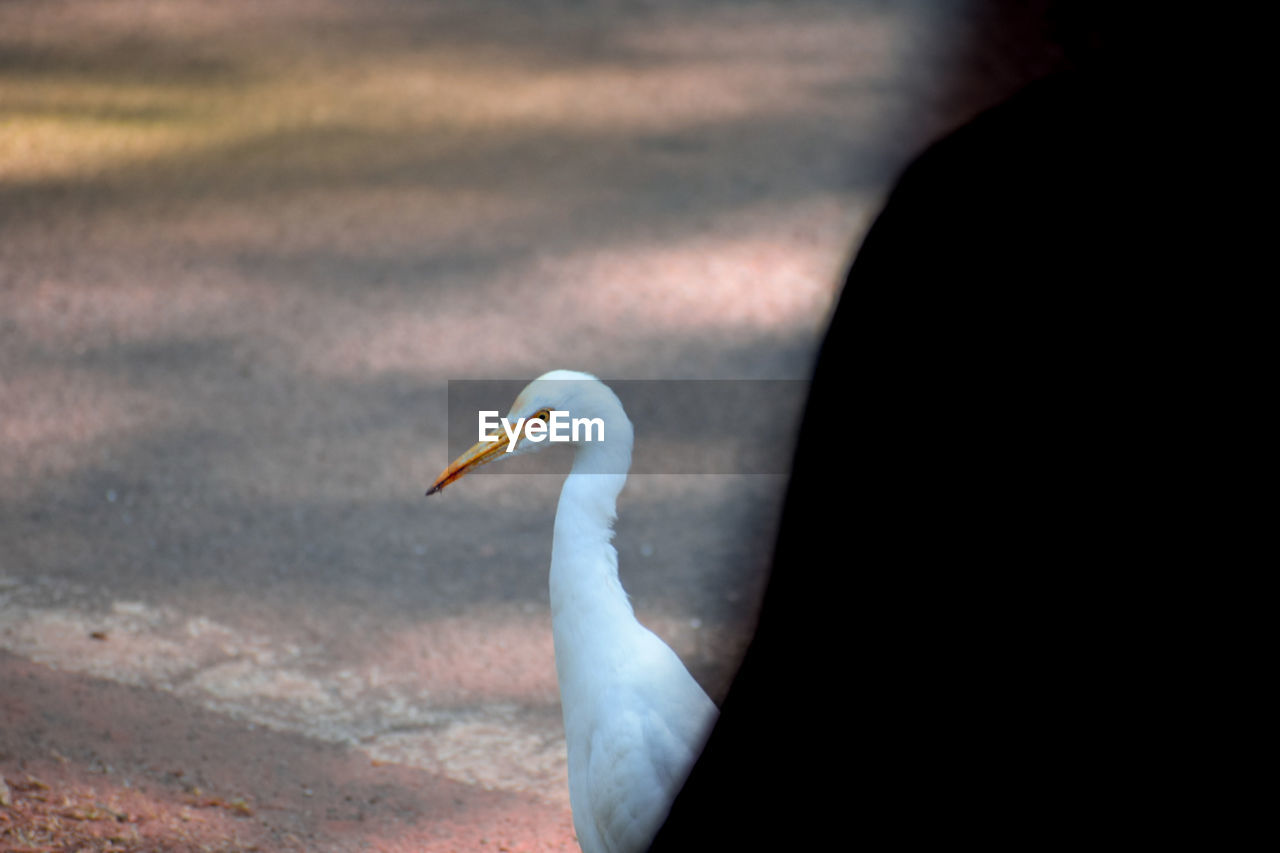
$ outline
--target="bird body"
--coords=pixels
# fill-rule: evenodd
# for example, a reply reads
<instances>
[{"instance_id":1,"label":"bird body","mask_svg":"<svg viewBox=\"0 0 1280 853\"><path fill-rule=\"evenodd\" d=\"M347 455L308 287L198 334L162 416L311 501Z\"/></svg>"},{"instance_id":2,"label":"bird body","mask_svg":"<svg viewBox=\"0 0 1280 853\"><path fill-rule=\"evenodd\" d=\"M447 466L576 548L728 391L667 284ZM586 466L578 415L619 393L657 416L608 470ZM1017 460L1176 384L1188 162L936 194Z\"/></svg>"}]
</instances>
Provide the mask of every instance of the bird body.
<instances>
[{"instance_id":1,"label":"bird body","mask_svg":"<svg viewBox=\"0 0 1280 853\"><path fill-rule=\"evenodd\" d=\"M617 396L594 376L568 371L553 371L532 382L517 398L507 419L537 418L555 410L568 410L574 417L601 418L605 424L603 440L577 443L573 467L563 486L556 512L549 583L556 664L568 751L570 800L579 842L585 853L629 853L646 850L698 755L718 713L714 705L668 645L638 622L619 580L617 554L612 542L617 497L627 480L634 432ZM430 495L475 467L507 453L502 438L495 442L477 444L442 472ZM543 446L517 438L511 453L527 452Z\"/></svg>"}]
</instances>

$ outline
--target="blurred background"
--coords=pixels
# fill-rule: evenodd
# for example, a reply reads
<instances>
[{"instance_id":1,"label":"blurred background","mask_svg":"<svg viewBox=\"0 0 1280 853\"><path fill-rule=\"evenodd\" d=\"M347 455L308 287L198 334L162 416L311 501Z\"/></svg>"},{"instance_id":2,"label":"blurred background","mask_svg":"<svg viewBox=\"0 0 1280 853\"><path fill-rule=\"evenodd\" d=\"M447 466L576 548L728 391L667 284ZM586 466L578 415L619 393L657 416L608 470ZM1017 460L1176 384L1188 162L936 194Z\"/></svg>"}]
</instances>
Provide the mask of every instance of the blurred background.
<instances>
[{"instance_id":1,"label":"blurred background","mask_svg":"<svg viewBox=\"0 0 1280 853\"><path fill-rule=\"evenodd\" d=\"M1051 2L607 2L603 0L280 0L8 0L0 5L0 766L12 805L0 832L97 833L103 820L59 821L39 804L39 784L111 809L118 850L146 843L170 849L573 849L546 588L558 477L496 475L464 481L428 502L421 495L446 462L447 381L532 378L552 368L582 369L607 379L805 379L851 255L900 168L930 140L1069 59L1074 38ZM664 636L718 701L749 636L769 562L783 475L636 475L621 497L617 539L623 581L642 621ZM758 427L799 417L791 398L758 401Z\"/></svg>"}]
</instances>

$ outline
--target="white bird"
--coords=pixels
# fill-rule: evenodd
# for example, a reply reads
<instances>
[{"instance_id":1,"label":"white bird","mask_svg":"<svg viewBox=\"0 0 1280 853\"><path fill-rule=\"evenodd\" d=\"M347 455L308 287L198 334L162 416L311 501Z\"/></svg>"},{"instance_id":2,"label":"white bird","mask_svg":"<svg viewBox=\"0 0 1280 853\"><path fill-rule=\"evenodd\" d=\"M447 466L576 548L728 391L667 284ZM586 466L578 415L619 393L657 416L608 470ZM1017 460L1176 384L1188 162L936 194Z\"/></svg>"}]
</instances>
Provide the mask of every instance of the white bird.
<instances>
[{"instance_id":1,"label":"white bird","mask_svg":"<svg viewBox=\"0 0 1280 853\"><path fill-rule=\"evenodd\" d=\"M612 543L617 497L625 483L631 460L633 429L616 394L594 376L559 369L537 378L518 395L506 419L514 427L520 418L550 421L554 411L568 412L571 418L602 419L604 441L594 429L579 433L572 469L562 488L555 519L549 584L555 655L567 744L570 799L576 833L584 853L629 853L646 850L666 816L717 718L717 708L665 642L639 623L618 577L617 553ZM477 467L493 460L546 447L520 432L510 453L507 432L500 428L494 441L478 443L449 464L426 494L433 494Z\"/></svg>"}]
</instances>

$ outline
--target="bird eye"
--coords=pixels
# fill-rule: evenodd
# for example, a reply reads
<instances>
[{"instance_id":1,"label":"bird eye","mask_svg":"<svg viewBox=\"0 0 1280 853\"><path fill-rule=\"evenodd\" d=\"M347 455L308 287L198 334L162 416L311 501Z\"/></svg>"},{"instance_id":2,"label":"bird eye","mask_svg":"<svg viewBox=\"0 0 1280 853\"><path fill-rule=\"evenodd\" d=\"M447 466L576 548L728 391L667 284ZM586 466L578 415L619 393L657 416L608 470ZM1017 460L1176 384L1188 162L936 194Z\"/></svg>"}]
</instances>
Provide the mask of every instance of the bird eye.
<instances>
[{"instance_id":1,"label":"bird eye","mask_svg":"<svg viewBox=\"0 0 1280 853\"><path fill-rule=\"evenodd\" d=\"M549 412L546 410L541 410L533 416L538 419L543 420L544 422L549 420Z\"/></svg>"}]
</instances>

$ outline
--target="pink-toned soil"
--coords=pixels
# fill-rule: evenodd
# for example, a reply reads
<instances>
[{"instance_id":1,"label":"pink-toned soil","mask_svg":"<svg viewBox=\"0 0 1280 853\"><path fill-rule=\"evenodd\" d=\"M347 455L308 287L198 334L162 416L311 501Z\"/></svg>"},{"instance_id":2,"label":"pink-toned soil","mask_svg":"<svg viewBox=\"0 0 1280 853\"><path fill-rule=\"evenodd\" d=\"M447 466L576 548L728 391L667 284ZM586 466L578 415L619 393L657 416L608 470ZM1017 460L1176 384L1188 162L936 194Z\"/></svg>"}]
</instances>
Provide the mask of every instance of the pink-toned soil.
<instances>
[{"instance_id":1,"label":"pink-toned soil","mask_svg":"<svg viewBox=\"0 0 1280 853\"><path fill-rule=\"evenodd\" d=\"M927 139L1052 64L1033 5L998 24L945 3L751 2L348 2L344 0L11 0L0 5L0 778L0 851L393 851L574 850L545 581L558 483L534 476L474 477L427 503L421 493L445 464L446 382L455 378L529 378L562 366L616 379L804 379L851 251L898 169ZM716 699L722 697L749 635L769 560L783 476L634 476L621 498L617 540L623 581L641 619L666 638ZM660 417L636 424L639 443L669 440L687 425ZM795 411L763 399L744 431L797 416ZM975 55L966 38L999 31L996 62ZM718 437L693 430L684 444L713 452ZM976 77L941 74L958 60L983 70Z\"/></svg>"}]
</instances>

